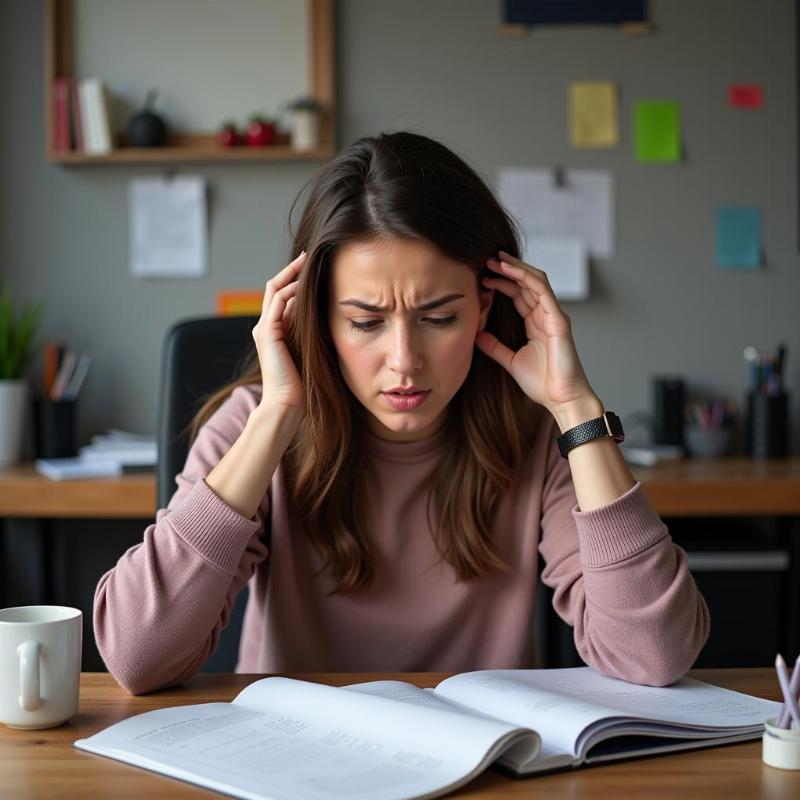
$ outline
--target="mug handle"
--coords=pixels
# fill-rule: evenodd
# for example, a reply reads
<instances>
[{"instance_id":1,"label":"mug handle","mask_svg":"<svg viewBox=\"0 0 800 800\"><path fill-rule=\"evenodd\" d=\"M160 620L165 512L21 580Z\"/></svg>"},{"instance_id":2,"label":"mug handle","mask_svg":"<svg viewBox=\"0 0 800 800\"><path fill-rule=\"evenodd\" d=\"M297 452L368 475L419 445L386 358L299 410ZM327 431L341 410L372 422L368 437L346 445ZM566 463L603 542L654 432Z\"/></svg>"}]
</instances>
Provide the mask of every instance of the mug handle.
<instances>
[{"instance_id":1,"label":"mug handle","mask_svg":"<svg viewBox=\"0 0 800 800\"><path fill-rule=\"evenodd\" d=\"M36 710L42 705L39 664L40 658L40 643L34 640L29 640L19 645L17 649L20 658L19 667L20 696L19 701L23 710L28 711Z\"/></svg>"}]
</instances>

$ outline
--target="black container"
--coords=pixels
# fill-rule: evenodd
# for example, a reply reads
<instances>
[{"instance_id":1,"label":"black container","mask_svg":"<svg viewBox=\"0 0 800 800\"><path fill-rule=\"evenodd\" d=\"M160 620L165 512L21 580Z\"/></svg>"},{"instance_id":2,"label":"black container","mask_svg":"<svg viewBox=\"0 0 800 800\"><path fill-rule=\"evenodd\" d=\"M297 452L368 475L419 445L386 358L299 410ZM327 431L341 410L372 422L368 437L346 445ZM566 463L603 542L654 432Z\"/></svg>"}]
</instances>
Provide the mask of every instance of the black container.
<instances>
[{"instance_id":1,"label":"black container","mask_svg":"<svg viewBox=\"0 0 800 800\"><path fill-rule=\"evenodd\" d=\"M685 381L679 377L660 377L653 378L653 393L655 425L654 436L654 443L659 444L684 446Z\"/></svg>"},{"instance_id":2,"label":"black container","mask_svg":"<svg viewBox=\"0 0 800 800\"><path fill-rule=\"evenodd\" d=\"M37 397L34 401L33 413L35 458L62 458L75 456L77 452L76 417L76 400L65 400L53 401Z\"/></svg>"},{"instance_id":3,"label":"black container","mask_svg":"<svg viewBox=\"0 0 800 800\"><path fill-rule=\"evenodd\" d=\"M746 398L746 453L757 459L783 458L789 455L789 395L784 392L774 396L759 393L749 392Z\"/></svg>"}]
</instances>

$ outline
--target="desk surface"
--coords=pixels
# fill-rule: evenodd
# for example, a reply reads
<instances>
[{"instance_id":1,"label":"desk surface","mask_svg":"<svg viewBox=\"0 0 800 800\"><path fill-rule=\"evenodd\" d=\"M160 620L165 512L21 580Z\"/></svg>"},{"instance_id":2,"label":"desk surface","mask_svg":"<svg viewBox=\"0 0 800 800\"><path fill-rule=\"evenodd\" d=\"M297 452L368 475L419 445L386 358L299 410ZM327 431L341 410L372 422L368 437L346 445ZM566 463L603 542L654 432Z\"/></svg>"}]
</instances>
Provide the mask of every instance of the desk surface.
<instances>
[{"instance_id":1,"label":"desk surface","mask_svg":"<svg viewBox=\"0 0 800 800\"><path fill-rule=\"evenodd\" d=\"M657 512L663 516L800 515L800 456L782 460L758 461L742 457L709 460L685 460L650 468L633 468L634 476L642 482ZM52 481L37 474L31 464L0 470L0 517L72 518L122 518L149 519L155 517L156 505L155 478L153 474L135 474L114 478L74 481Z\"/></svg>"},{"instance_id":2,"label":"desk surface","mask_svg":"<svg viewBox=\"0 0 800 800\"><path fill-rule=\"evenodd\" d=\"M52 800L107 798L110 794L117 800L155 796L162 799L220 797L209 791L106 758L74 749L71 743L126 717L161 707L213 701L230 701L239 690L262 675L199 674L184 686L141 697L128 696L107 673L83 673L80 712L75 718L59 728L26 732L0 727L0 795L18 800L47 797ZM800 798L800 772L777 770L762 764L760 740L710 749L634 760L518 781L490 770L452 796L476 798L514 797L559 798L603 800L627 796L713 800L717 798ZM732 669L728 670L696 670L689 674L702 680L773 700L780 698L773 669ZM383 678L406 680L421 686L433 686L448 675L444 673L420 673L385 675L337 673L290 676L337 685Z\"/></svg>"}]
</instances>

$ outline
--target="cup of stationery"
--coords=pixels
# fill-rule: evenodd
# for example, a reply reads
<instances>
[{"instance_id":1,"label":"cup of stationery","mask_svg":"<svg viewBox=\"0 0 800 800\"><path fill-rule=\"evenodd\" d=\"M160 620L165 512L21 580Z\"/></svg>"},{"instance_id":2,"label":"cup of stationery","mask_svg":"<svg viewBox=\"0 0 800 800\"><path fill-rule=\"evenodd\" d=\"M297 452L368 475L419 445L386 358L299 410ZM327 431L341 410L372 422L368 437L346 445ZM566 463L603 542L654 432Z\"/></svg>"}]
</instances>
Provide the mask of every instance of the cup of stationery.
<instances>
[{"instance_id":1,"label":"cup of stationery","mask_svg":"<svg viewBox=\"0 0 800 800\"><path fill-rule=\"evenodd\" d=\"M688 451L693 457L702 458L713 458L727 455L731 448L733 436L731 428L706 428L698 426L691 426L685 430L685 439Z\"/></svg>"},{"instance_id":2,"label":"cup of stationery","mask_svg":"<svg viewBox=\"0 0 800 800\"><path fill-rule=\"evenodd\" d=\"M41 605L0 609L0 722L11 728L26 730L48 728L62 724L76 714L78 709L82 638L82 612L77 608Z\"/></svg>"},{"instance_id":3,"label":"cup of stationery","mask_svg":"<svg viewBox=\"0 0 800 800\"><path fill-rule=\"evenodd\" d=\"M76 456L77 451L76 418L76 400L71 399L52 400L37 396L34 400L34 445L37 458L63 458Z\"/></svg>"},{"instance_id":4,"label":"cup of stationery","mask_svg":"<svg viewBox=\"0 0 800 800\"><path fill-rule=\"evenodd\" d=\"M763 743L762 759L769 766L785 769L800 770L800 730L793 728L786 728L778 727L778 718L773 718L766 721L764 734L762 739Z\"/></svg>"}]
</instances>

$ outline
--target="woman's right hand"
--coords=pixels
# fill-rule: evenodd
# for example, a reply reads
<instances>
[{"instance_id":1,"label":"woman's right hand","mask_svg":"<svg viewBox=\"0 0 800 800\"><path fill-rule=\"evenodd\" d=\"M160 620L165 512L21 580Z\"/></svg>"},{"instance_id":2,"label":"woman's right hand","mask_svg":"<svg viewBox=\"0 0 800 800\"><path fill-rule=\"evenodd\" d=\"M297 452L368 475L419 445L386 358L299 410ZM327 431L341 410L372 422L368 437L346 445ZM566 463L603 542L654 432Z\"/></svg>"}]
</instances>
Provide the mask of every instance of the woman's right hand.
<instances>
[{"instance_id":1,"label":"woman's right hand","mask_svg":"<svg viewBox=\"0 0 800 800\"><path fill-rule=\"evenodd\" d=\"M260 363L263 391L261 405L274 409L286 410L301 418L304 412L304 392L300 376L286 343L289 327L292 321L299 274L307 257L304 251L280 272L266 283L261 315L252 332Z\"/></svg>"}]
</instances>

